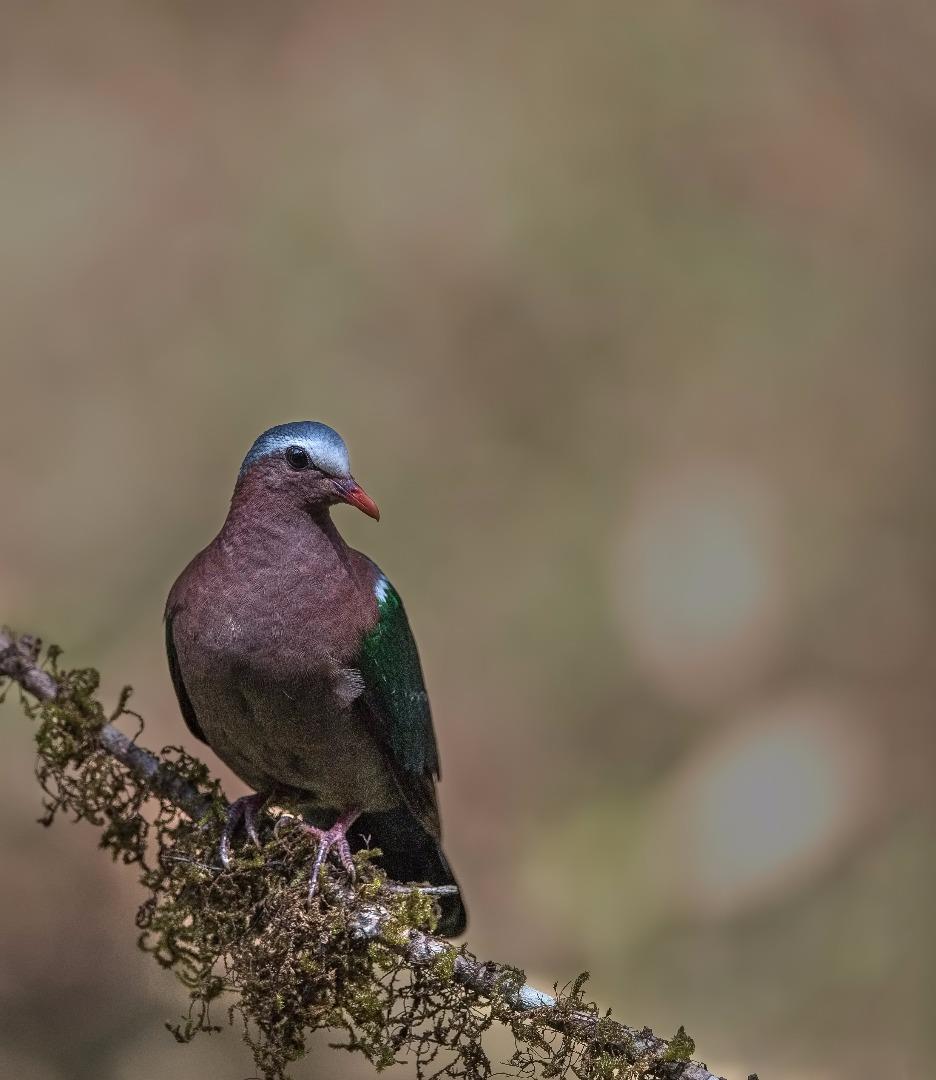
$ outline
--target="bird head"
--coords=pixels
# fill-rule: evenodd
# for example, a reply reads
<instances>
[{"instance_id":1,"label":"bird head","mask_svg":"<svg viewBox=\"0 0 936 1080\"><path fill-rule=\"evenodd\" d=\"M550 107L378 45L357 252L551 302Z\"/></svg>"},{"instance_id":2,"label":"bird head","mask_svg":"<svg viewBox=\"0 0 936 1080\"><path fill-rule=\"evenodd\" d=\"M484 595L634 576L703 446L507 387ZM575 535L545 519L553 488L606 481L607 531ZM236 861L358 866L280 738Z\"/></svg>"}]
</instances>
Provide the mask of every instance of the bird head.
<instances>
[{"instance_id":1,"label":"bird head","mask_svg":"<svg viewBox=\"0 0 936 1080\"><path fill-rule=\"evenodd\" d=\"M314 513L341 502L354 506L373 519L380 520L378 507L351 475L347 447L338 433L320 422L302 421L272 427L257 438L244 460L238 478L238 485L249 476L255 478L265 486Z\"/></svg>"}]
</instances>

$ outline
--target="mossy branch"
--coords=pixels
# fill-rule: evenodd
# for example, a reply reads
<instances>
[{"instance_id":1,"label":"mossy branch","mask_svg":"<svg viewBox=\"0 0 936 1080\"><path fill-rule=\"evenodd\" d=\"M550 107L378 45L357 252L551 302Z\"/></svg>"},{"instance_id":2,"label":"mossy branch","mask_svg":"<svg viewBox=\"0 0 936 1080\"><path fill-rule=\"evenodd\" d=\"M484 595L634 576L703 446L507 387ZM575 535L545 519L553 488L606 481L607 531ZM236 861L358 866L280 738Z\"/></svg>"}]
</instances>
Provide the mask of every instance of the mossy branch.
<instances>
[{"instance_id":1,"label":"mossy branch","mask_svg":"<svg viewBox=\"0 0 936 1080\"><path fill-rule=\"evenodd\" d=\"M39 640L0 630L0 686L5 676L37 700L22 699L28 714L39 722L37 776L43 788L46 825L61 811L102 828L101 845L122 861L137 864L149 896L137 915L141 946L174 971L190 992L191 1007L182 1024L170 1028L180 1041L217 1028L211 1011L223 994L231 994L228 1022L240 1021L260 1072L269 1080L284 1080L289 1064L305 1054L308 1033L321 1028L345 1032L343 1048L362 1052L379 1070L408 1055L419 1077L487 1078L495 1072L482 1041L494 1022L509 1027L516 1047L508 1064L517 1075L615 1080L717 1080L705 1066L690 1060L695 1045L682 1028L670 1041L617 1022L584 997L585 975L551 995L529 986L520 970L481 960L433 934L436 916L432 892L387 881L368 852L359 853L357 882L352 886L340 871L324 868L318 904L307 903L308 838L298 830L281 830L259 850L247 847L228 872L216 864L218 836L227 802L205 766L176 747L153 755L114 725L121 716L140 717L128 709L129 689L109 716L97 699L98 675L92 669L61 671L54 647L43 657Z\"/></svg>"}]
</instances>

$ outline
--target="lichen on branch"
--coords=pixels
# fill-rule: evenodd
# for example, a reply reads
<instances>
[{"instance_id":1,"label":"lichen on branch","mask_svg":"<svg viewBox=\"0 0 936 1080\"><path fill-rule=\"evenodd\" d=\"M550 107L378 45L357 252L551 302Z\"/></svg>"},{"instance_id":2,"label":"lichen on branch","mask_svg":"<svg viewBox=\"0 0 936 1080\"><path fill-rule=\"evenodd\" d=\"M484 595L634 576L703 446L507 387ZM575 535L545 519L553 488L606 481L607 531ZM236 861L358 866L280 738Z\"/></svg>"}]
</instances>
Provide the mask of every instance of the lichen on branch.
<instances>
[{"instance_id":1,"label":"lichen on branch","mask_svg":"<svg viewBox=\"0 0 936 1080\"><path fill-rule=\"evenodd\" d=\"M100 844L117 860L135 866L147 895L136 916L140 947L173 972L189 993L189 1006L181 1020L167 1026L181 1042L229 1023L240 1027L264 1080L285 1080L290 1065L307 1053L309 1037L317 1030L331 1031L337 1047L363 1054L378 1070L406 1060L419 1080L442 1077L484 1080L505 1064L514 1075L619 1080L715 1080L705 1068L689 1060L695 1046L682 1029L669 1041L618 1023L585 998L585 975L551 996L527 987L522 970L486 963L433 935L437 913L432 893L388 882L370 852L358 852L353 885L339 867L324 866L316 900L309 902L307 877L314 843L304 831L286 826L275 831L267 816L263 848L242 844L230 870L220 867L217 844L228 803L206 766L177 747L166 747L158 758L136 744L143 725L126 689L109 715L97 697L99 678L94 669L61 670L59 650L50 649L42 659L38 642L0 631L0 687L6 675L38 699L22 698L27 713L36 721L37 765L47 826L63 813L100 829ZM513 1034L516 1049L507 1063L496 1063L489 1056L485 1037L494 1024L504 1024ZM129 720L135 733L130 738L114 725Z\"/></svg>"}]
</instances>

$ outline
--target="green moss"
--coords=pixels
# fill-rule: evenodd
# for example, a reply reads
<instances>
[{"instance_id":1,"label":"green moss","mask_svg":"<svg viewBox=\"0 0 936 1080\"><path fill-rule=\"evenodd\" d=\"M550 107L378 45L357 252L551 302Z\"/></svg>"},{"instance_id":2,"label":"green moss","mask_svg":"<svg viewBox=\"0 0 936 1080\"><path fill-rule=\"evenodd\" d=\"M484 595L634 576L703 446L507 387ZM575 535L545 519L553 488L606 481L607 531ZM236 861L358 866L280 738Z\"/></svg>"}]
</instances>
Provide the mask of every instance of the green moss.
<instances>
[{"instance_id":1,"label":"green moss","mask_svg":"<svg viewBox=\"0 0 936 1080\"><path fill-rule=\"evenodd\" d=\"M668 1048L662 1060L669 1062L687 1062L691 1060L695 1050L695 1042L687 1033L682 1024L669 1042Z\"/></svg>"},{"instance_id":2,"label":"green moss","mask_svg":"<svg viewBox=\"0 0 936 1080\"><path fill-rule=\"evenodd\" d=\"M443 982L450 983L454 980L458 950L454 947L449 947L434 958L432 965L432 969L437 978Z\"/></svg>"},{"instance_id":3,"label":"green moss","mask_svg":"<svg viewBox=\"0 0 936 1080\"><path fill-rule=\"evenodd\" d=\"M57 653L49 657L61 690L55 702L25 706L37 722L37 776L43 789L44 823L49 825L61 812L99 828L101 846L122 862L134 864L148 896L136 914L140 948L175 974L188 993L188 1011L167 1029L182 1043L231 1023L239 1027L264 1080L285 1080L290 1065L306 1053L310 1035L325 1028L337 1036L336 1047L362 1054L380 1071L404 1059L414 1066L417 1080L430 1076L485 1080L496 1072L484 1042L495 1022L509 1026L516 1044L510 1063L519 1075L624 1080L643 1074L627 1051L622 1028L584 998L585 974L558 993L558 1014L594 1016L596 1038L590 1046L548 1026L534 1013L518 1016L511 1002L526 979L522 970L506 968L492 975L489 1000L480 998L455 981L456 962L464 951L451 947L416 969L405 968L399 956L414 930L432 931L438 918L434 900L419 890L389 890L372 852L357 852L355 885L329 864L323 868L316 901L308 900L308 872L314 843L301 829L267 830L263 849L238 843L230 870L220 868L217 852L225 805L219 787L203 764L176 747L163 750L161 768L185 780L204 796L211 809L195 824L101 749L96 736L105 722L130 716L138 734L143 722L128 707L130 692L126 689L109 717L96 698L99 680L94 670L58 671ZM377 902L386 913L381 942L363 942L355 932L355 917ZM692 1052L692 1042L681 1028L669 1047L668 1060L682 1060Z\"/></svg>"},{"instance_id":4,"label":"green moss","mask_svg":"<svg viewBox=\"0 0 936 1080\"><path fill-rule=\"evenodd\" d=\"M630 1070L627 1061L619 1055L607 1053L600 1053L592 1061L592 1075L595 1080L625 1080Z\"/></svg>"}]
</instances>

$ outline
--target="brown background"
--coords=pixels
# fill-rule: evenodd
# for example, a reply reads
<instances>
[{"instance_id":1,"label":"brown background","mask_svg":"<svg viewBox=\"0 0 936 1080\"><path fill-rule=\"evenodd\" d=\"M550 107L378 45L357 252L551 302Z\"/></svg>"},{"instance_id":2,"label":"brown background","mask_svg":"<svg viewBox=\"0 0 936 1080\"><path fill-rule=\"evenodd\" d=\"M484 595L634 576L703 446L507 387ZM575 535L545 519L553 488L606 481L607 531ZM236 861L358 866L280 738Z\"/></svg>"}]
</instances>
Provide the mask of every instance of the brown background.
<instances>
[{"instance_id":1,"label":"brown background","mask_svg":"<svg viewBox=\"0 0 936 1080\"><path fill-rule=\"evenodd\" d=\"M936 566L934 399L936 187L936 11L930 3L661 3L646 4L5 4L0 93L0 618L64 644L69 662L101 666L109 697L133 682L151 745L190 740L177 713L162 656L160 605L177 571L220 525L240 458L261 428L289 419L326 419L347 437L357 474L385 512L380 526L341 509L339 525L385 567L405 597L421 645L443 754L446 840L469 899L475 950L522 966L543 985L592 969L594 994L623 1018L668 1032L685 1022L714 1070L781 1080L930 1076L934 1041L933 727ZM134 947L132 875L97 852L88 827L40 828L28 730L12 700L0 712L2 802L0 924L0 1073L38 1080L188 1080L253 1074L235 1032L178 1049L161 1025L185 1007L184 991ZM324 1044L296 1077L369 1077L365 1063L328 1051Z\"/></svg>"}]
</instances>

